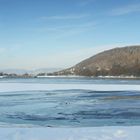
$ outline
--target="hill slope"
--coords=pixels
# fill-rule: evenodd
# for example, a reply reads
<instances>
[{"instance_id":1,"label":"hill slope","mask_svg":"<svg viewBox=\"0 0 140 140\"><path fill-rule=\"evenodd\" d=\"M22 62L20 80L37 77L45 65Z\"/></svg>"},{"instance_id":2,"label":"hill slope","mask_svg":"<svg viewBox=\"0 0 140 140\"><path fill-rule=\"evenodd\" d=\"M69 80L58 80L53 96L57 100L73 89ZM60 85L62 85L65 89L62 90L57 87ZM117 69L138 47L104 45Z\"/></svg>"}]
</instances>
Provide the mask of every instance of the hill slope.
<instances>
[{"instance_id":1,"label":"hill slope","mask_svg":"<svg viewBox=\"0 0 140 140\"><path fill-rule=\"evenodd\" d=\"M122 75L127 76L133 75L136 76L140 76L140 46L128 46L130 47L117 48L102 52L87 59L68 69L63 70L58 72L53 73L53 75L72 75L91 76L101 76L99 75L106 76L108 75L113 76L118 76Z\"/></svg>"}]
</instances>

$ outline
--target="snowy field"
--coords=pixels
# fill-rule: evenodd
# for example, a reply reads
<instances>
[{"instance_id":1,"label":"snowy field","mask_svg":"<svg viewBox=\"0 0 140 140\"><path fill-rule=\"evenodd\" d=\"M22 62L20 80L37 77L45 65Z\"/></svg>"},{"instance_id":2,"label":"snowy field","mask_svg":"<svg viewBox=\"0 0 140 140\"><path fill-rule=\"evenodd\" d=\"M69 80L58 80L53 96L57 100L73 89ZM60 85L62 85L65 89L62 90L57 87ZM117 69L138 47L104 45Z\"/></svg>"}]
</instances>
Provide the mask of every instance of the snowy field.
<instances>
[{"instance_id":1,"label":"snowy field","mask_svg":"<svg viewBox=\"0 0 140 140\"><path fill-rule=\"evenodd\" d=\"M69 129L63 128L22 128L6 128L0 129L0 139L3 140L140 140L140 128L139 126L135 127L134 126L132 127L101 127L83 128L67 128Z\"/></svg>"}]
</instances>

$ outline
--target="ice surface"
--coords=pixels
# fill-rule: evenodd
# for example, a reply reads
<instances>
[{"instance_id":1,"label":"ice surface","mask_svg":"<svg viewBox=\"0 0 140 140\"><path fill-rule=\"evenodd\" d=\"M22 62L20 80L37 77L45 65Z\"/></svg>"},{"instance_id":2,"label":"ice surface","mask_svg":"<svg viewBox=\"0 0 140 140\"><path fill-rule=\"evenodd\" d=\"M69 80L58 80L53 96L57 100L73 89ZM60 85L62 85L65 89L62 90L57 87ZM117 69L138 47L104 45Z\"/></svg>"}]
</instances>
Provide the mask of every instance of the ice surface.
<instances>
[{"instance_id":1,"label":"ice surface","mask_svg":"<svg viewBox=\"0 0 140 140\"><path fill-rule=\"evenodd\" d=\"M98 85L100 84L43 84L33 83L35 84L27 83L0 83L0 92L17 91L21 91L42 90L62 90L66 89L64 90L71 89L83 89L99 91L120 91L127 90L129 91L140 90L140 86L138 85L129 85L111 84L107 85L103 84Z\"/></svg>"},{"instance_id":2,"label":"ice surface","mask_svg":"<svg viewBox=\"0 0 140 140\"><path fill-rule=\"evenodd\" d=\"M140 140L140 126L129 126L125 127L121 126L92 127L72 128L48 128L50 127L43 128L37 127L39 128L17 128L19 127L13 128L8 128L8 123L6 128L0 128L0 140ZM83 89L99 91L140 91L140 86L138 85L110 84L49 84L29 83L0 83L0 94L4 94L1 92L28 91L36 91L41 90L39 91L46 90L60 90L79 89Z\"/></svg>"}]
</instances>

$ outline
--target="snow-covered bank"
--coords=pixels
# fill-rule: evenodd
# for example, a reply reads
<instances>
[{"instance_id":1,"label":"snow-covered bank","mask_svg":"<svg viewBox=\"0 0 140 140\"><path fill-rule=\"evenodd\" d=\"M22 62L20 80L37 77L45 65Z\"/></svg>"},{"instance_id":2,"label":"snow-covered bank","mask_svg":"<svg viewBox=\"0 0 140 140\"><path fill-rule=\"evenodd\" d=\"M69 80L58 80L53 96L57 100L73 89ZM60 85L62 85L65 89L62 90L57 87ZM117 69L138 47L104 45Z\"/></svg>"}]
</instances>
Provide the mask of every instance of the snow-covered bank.
<instances>
[{"instance_id":1,"label":"snow-covered bank","mask_svg":"<svg viewBox=\"0 0 140 140\"><path fill-rule=\"evenodd\" d=\"M138 127L100 127L82 128L68 128L70 129L63 128L60 129L56 128L26 128L0 128L0 139L3 140L138 140L140 139L140 135L139 130L140 130L140 126L136 126Z\"/></svg>"},{"instance_id":2,"label":"snow-covered bank","mask_svg":"<svg viewBox=\"0 0 140 140\"><path fill-rule=\"evenodd\" d=\"M129 76L122 76L124 75L116 76L101 76L103 75L97 76L87 76L73 75L45 75L41 76L36 76L36 78L89 78L104 79L140 79L140 77L134 76L133 75Z\"/></svg>"},{"instance_id":3,"label":"snow-covered bank","mask_svg":"<svg viewBox=\"0 0 140 140\"><path fill-rule=\"evenodd\" d=\"M124 75L116 76L104 76L100 75L102 76L98 76L98 78L109 79L140 79L140 77L134 76L133 75L129 76L122 76Z\"/></svg>"},{"instance_id":4,"label":"snow-covered bank","mask_svg":"<svg viewBox=\"0 0 140 140\"><path fill-rule=\"evenodd\" d=\"M27 83L0 83L0 92L8 92L17 91L38 90L61 90L78 89L90 90L101 91L119 91L130 90L128 91L140 90L140 86L138 85L123 85L115 84L117 85L112 84L108 85L104 84L99 85L97 84L39 84L33 83L35 84Z\"/></svg>"},{"instance_id":5,"label":"snow-covered bank","mask_svg":"<svg viewBox=\"0 0 140 140\"><path fill-rule=\"evenodd\" d=\"M83 76L73 75L59 75L57 76L53 75L55 76L51 75L53 76L45 75L43 76L37 76L37 78L83 78L87 76Z\"/></svg>"}]
</instances>

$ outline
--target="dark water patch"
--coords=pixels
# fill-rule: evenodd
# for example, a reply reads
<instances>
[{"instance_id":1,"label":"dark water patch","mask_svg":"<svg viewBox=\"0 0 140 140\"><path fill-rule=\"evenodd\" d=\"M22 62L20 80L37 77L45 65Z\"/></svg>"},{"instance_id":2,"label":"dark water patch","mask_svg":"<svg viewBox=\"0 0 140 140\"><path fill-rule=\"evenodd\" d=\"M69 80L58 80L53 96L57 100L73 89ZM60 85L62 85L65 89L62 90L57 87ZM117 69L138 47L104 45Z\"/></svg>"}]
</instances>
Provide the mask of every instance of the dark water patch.
<instances>
[{"instance_id":1,"label":"dark water patch","mask_svg":"<svg viewBox=\"0 0 140 140\"><path fill-rule=\"evenodd\" d=\"M11 94L0 94L0 97L16 97L19 96L17 97L22 96L30 96L32 94L13 94L9 93Z\"/></svg>"},{"instance_id":2,"label":"dark water patch","mask_svg":"<svg viewBox=\"0 0 140 140\"><path fill-rule=\"evenodd\" d=\"M6 117L10 119L18 119L30 121L51 121L49 120L53 121L52 120L58 121L56 120L61 121L65 120L69 120L73 121L78 119L71 117L57 116L42 115L37 115L29 114L21 113L17 113L15 114L7 114Z\"/></svg>"},{"instance_id":3,"label":"dark water patch","mask_svg":"<svg viewBox=\"0 0 140 140\"><path fill-rule=\"evenodd\" d=\"M104 100L116 100L114 101L119 100L140 100L140 95L132 95L130 96L113 96L105 97Z\"/></svg>"},{"instance_id":4,"label":"dark water patch","mask_svg":"<svg viewBox=\"0 0 140 140\"><path fill-rule=\"evenodd\" d=\"M90 111L81 111L74 114L73 115L77 117L81 117L85 119L90 119L88 118L93 119L112 119L110 118L114 119L118 119L116 118L121 119L133 119L131 118L136 119L140 119L140 109L136 111L139 111L137 112L130 111L128 110L129 111L125 110L119 110L121 109L117 110L113 110L109 109L111 110L106 110Z\"/></svg>"},{"instance_id":5,"label":"dark water patch","mask_svg":"<svg viewBox=\"0 0 140 140\"><path fill-rule=\"evenodd\" d=\"M118 121L118 122L115 123L119 125L124 125L126 123L122 121Z\"/></svg>"},{"instance_id":6,"label":"dark water patch","mask_svg":"<svg viewBox=\"0 0 140 140\"><path fill-rule=\"evenodd\" d=\"M121 92L125 93L126 92L127 94L127 91L118 91L120 90L116 91L98 91L94 90L96 91L91 90L87 92L90 93L98 93L96 94L101 93L106 93L104 94L108 93L106 94L111 93L113 92L114 93L123 93Z\"/></svg>"},{"instance_id":7,"label":"dark water patch","mask_svg":"<svg viewBox=\"0 0 140 140\"><path fill-rule=\"evenodd\" d=\"M0 104L0 108L3 107L11 107L9 108L14 107L15 107L19 105L24 105L26 103L22 101L14 101L12 102L6 102L8 103L4 102L1 102Z\"/></svg>"}]
</instances>

